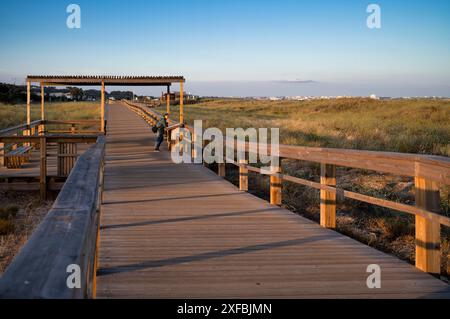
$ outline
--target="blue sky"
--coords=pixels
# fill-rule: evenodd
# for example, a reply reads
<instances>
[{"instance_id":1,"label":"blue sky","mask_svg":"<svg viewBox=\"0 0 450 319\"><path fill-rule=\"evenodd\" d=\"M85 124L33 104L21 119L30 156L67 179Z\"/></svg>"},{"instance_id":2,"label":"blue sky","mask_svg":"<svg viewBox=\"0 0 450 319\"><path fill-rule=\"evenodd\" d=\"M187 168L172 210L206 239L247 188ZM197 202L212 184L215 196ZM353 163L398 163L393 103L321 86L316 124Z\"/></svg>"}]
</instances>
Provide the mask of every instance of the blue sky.
<instances>
[{"instance_id":1,"label":"blue sky","mask_svg":"<svg viewBox=\"0 0 450 319\"><path fill-rule=\"evenodd\" d=\"M188 80L187 89L199 94L222 95L368 95L450 95L450 0L398 0L314 0L233 0L111 1L49 0L31 1L3 0L0 13L0 81L21 83L26 74L52 73L57 74L165 74L184 75ZM366 28L367 7L371 2L381 6L382 28L377 30ZM66 8L71 2L81 6L81 29L68 29ZM275 81L311 80L316 83L282 83Z\"/></svg>"}]
</instances>

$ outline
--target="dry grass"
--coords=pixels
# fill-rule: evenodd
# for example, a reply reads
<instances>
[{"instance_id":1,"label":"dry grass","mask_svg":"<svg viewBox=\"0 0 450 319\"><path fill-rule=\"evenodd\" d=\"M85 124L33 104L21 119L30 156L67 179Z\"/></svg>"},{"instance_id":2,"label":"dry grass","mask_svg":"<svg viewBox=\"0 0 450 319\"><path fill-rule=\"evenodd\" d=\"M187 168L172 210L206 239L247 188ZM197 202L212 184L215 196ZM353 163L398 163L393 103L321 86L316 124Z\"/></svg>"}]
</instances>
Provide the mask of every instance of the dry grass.
<instances>
[{"instance_id":1,"label":"dry grass","mask_svg":"<svg viewBox=\"0 0 450 319\"><path fill-rule=\"evenodd\" d=\"M62 102L58 103L45 103L45 111L46 119L51 120L81 120L100 119L100 107L99 103L91 102ZM26 105L6 105L0 103L0 129L2 129L16 125L22 124L26 122ZM40 104L31 104L31 117L32 121L40 118Z\"/></svg>"},{"instance_id":2,"label":"dry grass","mask_svg":"<svg viewBox=\"0 0 450 319\"><path fill-rule=\"evenodd\" d=\"M274 102L270 101L213 100L202 103L186 106L186 120L191 125L194 119L202 119L204 128L217 127L223 130L227 127L279 127L281 143L293 145L358 149L430 154L450 156L450 102L441 100L404 100L382 101L366 99L340 99L338 100L318 100L305 102L289 101ZM337 219L337 230L366 244L395 255L414 264L415 253L414 232L414 218L408 215L356 201L348 200L338 206ZM372 196L414 205L414 184L411 178L345 168L338 168L338 183L339 187ZM319 222L319 191L287 182L283 182L283 204L286 208ZM288 174L312 180L319 181L320 169L317 164L288 160L284 160L282 170ZM250 187L256 195L268 199L268 178L262 179L251 174ZM449 229L442 229L442 273L445 274L449 268L448 261L450 234ZM448 187L441 187L442 210L444 215L450 216L450 192ZM235 171L227 176L233 183L237 184L237 175ZM172 107L174 115L179 110Z\"/></svg>"},{"instance_id":3,"label":"dry grass","mask_svg":"<svg viewBox=\"0 0 450 319\"><path fill-rule=\"evenodd\" d=\"M0 191L0 202L2 203L0 207L0 274L4 271L22 246L23 246L36 227L42 220L45 216L53 203L53 201L49 200L43 203L40 201L38 192L14 192Z\"/></svg>"},{"instance_id":4,"label":"dry grass","mask_svg":"<svg viewBox=\"0 0 450 319\"><path fill-rule=\"evenodd\" d=\"M4 270L33 231L51 207L52 201L41 203L39 199L39 194L32 192L0 192L0 273ZM46 119L51 120L74 120L99 119L100 109L99 103L87 102L65 102L63 103L46 103ZM8 105L0 104L0 129L17 125L22 124L26 122L26 105ZM31 104L32 120L40 119L40 104Z\"/></svg>"},{"instance_id":5,"label":"dry grass","mask_svg":"<svg viewBox=\"0 0 450 319\"><path fill-rule=\"evenodd\" d=\"M221 129L228 127L280 127L280 138L282 144L372 150L432 154L450 156L450 100L394 100L382 101L369 99L353 98L349 99L298 101L266 101L218 99L185 106L186 117L187 123L193 123L194 119L202 119L204 127L217 127ZM172 106L173 114L177 114L178 107ZM164 113L164 106L156 109Z\"/></svg>"}]
</instances>

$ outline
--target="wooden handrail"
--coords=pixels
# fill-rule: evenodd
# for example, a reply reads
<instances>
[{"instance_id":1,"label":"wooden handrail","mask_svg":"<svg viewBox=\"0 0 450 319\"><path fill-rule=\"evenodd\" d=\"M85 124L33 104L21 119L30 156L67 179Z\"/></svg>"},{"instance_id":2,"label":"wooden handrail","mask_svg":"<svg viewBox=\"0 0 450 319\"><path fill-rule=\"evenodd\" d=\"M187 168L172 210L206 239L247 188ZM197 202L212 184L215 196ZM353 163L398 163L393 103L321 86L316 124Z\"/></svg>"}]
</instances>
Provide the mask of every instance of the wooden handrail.
<instances>
[{"instance_id":1,"label":"wooden handrail","mask_svg":"<svg viewBox=\"0 0 450 319\"><path fill-rule=\"evenodd\" d=\"M329 164L346 167L362 169L405 176L415 177L418 176L448 185L450 185L450 158L439 156L375 151L325 148L283 145L279 145L279 157L283 158ZM258 150L258 145L247 141L244 146L247 153L253 150ZM264 145L269 153L271 152L271 145ZM230 143L226 146L232 146Z\"/></svg>"},{"instance_id":2,"label":"wooden handrail","mask_svg":"<svg viewBox=\"0 0 450 319\"><path fill-rule=\"evenodd\" d=\"M99 125L99 120L45 120L43 124L65 124L69 125L74 124L82 124L80 125L86 124L95 125Z\"/></svg>"},{"instance_id":3,"label":"wooden handrail","mask_svg":"<svg viewBox=\"0 0 450 319\"><path fill-rule=\"evenodd\" d=\"M7 129L0 130L0 136L16 131L21 130L28 130L32 128L32 127L36 127L41 124L42 124L43 121L39 120L37 120L32 122L28 125L29 124L21 124L16 126L5 128Z\"/></svg>"},{"instance_id":4,"label":"wooden handrail","mask_svg":"<svg viewBox=\"0 0 450 319\"><path fill-rule=\"evenodd\" d=\"M87 135L81 134L77 135L67 134L49 134L44 136L47 142L57 143L92 143L96 142L99 136L98 134L85 134ZM0 136L0 142L9 143L23 143L25 142L38 143L43 136Z\"/></svg>"},{"instance_id":5,"label":"wooden handrail","mask_svg":"<svg viewBox=\"0 0 450 319\"><path fill-rule=\"evenodd\" d=\"M268 174L270 178L270 203L281 206L281 181L288 181L320 190L320 203L321 225L332 229L336 227L336 203L344 198L348 198L387 208L414 215L416 219L416 266L421 270L436 274L440 273L440 225L450 226L450 218L440 214L440 204L438 184L450 185L450 158L439 156L358 150L278 145L279 151L278 155L280 160L284 158L320 163L321 167L321 179L320 183L288 175L282 173L280 167L276 168L274 173ZM416 206L412 206L341 189L336 186L336 166L355 168L405 176L414 177L415 185ZM261 173L260 169L252 166L245 162L238 163L228 160L226 161L239 167L239 182L241 190L248 190L248 171ZM139 114L148 114L156 118L159 114L154 111L146 110L140 106L125 103ZM258 145L250 142L245 142L245 152L258 152ZM225 177L225 163L219 163L218 174ZM236 140L224 146L226 147L235 146ZM270 145L264 145L268 153L271 153ZM192 141L184 141L194 144L195 136ZM192 128L185 126L192 134ZM169 147L175 141L169 140Z\"/></svg>"},{"instance_id":6,"label":"wooden handrail","mask_svg":"<svg viewBox=\"0 0 450 319\"><path fill-rule=\"evenodd\" d=\"M4 298L87 298L95 295L96 251L100 210L105 142L105 136L100 136L95 144L80 156L51 209L42 222L0 279L0 296ZM72 282L69 276L76 273L76 267L79 267L81 284L80 288L72 288L67 285Z\"/></svg>"}]
</instances>

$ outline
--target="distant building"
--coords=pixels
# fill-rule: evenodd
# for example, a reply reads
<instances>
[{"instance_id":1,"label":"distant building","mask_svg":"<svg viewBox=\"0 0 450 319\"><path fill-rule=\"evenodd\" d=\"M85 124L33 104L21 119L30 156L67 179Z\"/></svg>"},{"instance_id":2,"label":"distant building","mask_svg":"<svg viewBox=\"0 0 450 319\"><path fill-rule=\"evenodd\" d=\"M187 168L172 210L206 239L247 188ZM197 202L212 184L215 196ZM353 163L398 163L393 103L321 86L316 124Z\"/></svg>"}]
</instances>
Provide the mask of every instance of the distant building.
<instances>
[{"instance_id":1,"label":"distant building","mask_svg":"<svg viewBox=\"0 0 450 319\"><path fill-rule=\"evenodd\" d=\"M171 92L170 95L170 103L173 104L178 104L180 99L180 92ZM188 92L189 93L184 92L183 95L183 100L186 101L195 101L199 99L199 97L198 95L194 95ZM160 99L161 102L166 102L166 101L168 94L166 93L162 93Z\"/></svg>"}]
</instances>

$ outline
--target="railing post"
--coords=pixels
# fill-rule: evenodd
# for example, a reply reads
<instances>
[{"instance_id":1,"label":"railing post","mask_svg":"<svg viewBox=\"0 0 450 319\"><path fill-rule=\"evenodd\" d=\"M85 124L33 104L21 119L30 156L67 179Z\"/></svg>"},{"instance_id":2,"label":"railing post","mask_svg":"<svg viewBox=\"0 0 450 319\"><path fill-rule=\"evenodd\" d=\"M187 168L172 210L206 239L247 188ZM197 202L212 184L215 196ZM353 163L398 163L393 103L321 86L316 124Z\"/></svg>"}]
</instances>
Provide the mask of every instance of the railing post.
<instances>
[{"instance_id":1,"label":"railing post","mask_svg":"<svg viewBox=\"0 0 450 319\"><path fill-rule=\"evenodd\" d=\"M30 136L30 131L29 126L27 130L23 130L23 133L22 131L23 136ZM22 144L25 146L30 146L31 144L30 142L26 142Z\"/></svg>"},{"instance_id":2,"label":"railing post","mask_svg":"<svg viewBox=\"0 0 450 319\"><path fill-rule=\"evenodd\" d=\"M270 204L280 206L282 202L282 180L280 177L271 175L270 178ZM279 166L273 167L272 168L272 172L275 173L281 173L281 163L280 161Z\"/></svg>"},{"instance_id":3,"label":"railing post","mask_svg":"<svg viewBox=\"0 0 450 319\"><path fill-rule=\"evenodd\" d=\"M325 190L320 190L320 224L322 227L334 229L336 228L336 194ZM330 186L336 187L336 166L328 164L321 163L321 169L320 184Z\"/></svg>"},{"instance_id":4,"label":"railing post","mask_svg":"<svg viewBox=\"0 0 450 319\"><path fill-rule=\"evenodd\" d=\"M45 127L44 124L40 124L39 126L38 124L38 135L44 135L45 131Z\"/></svg>"},{"instance_id":5,"label":"railing post","mask_svg":"<svg viewBox=\"0 0 450 319\"><path fill-rule=\"evenodd\" d=\"M440 274L440 222L416 215L415 220L416 248L416 267L423 271L434 274ZM436 182L417 176L415 178L415 194L416 206L434 212L439 213L440 209L440 202L439 189Z\"/></svg>"},{"instance_id":6,"label":"railing post","mask_svg":"<svg viewBox=\"0 0 450 319\"><path fill-rule=\"evenodd\" d=\"M242 191L248 191L248 170L246 167L240 166L239 167L239 189ZM244 159L240 159L239 162L241 164L247 164L247 161Z\"/></svg>"},{"instance_id":7,"label":"railing post","mask_svg":"<svg viewBox=\"0 0 450 319\"><path fill-rule=\"evenodd\" d=\"M47 156L46 140L45 136L41 136L43 137L40 137L40 194L41 200L45 200L46 199L47 191L46 179L47 173L46 156Z\"/></svg>"},{"instance_id":8,"label":"railing post","mask_svg":"<svg viewBox=\"0 0 450 319\"><path fill-rule=\"evenodd\" d=\"M223 177L227 176L226 175L226 164L224 163L218 163L218 176Z\"/></svg>"}]
</instances>

